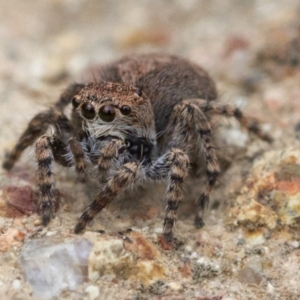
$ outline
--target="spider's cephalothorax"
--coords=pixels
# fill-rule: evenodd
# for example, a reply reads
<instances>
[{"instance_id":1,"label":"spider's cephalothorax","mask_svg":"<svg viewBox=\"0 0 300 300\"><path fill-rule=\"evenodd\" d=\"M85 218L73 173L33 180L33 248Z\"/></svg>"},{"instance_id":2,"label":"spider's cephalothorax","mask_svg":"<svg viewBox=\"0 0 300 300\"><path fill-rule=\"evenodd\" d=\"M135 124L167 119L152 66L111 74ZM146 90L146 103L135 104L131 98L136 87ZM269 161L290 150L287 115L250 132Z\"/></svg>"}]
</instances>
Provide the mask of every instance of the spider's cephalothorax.
<instances>
[{"instance_id":1,"label":"spider's cephalothorax","mask_svg":"<svg viewBox=\"0 0 300 300\"><path fill-rule=\"evenodd\" d=\"M81 130L85 138L78 138L87 143L91 150L87 151L87 156L94 157L99 160L99 152L109 140L111 144L118 144L118 155L125 161L137 160L143 163L150 163L151 159L156 154L156 134L153 113L151 103L147 97L137 87L123 85L116 83L103 81L96 83L89 83L72 99L73 111L73 118L77 125L76 131L78 134Z\"/></svg>"},{"instance_id":2,"label":"spider's cephalothorax","mask_svg":"<svg viewBox=\"0 0 300 300\"><path fill-rule=\"evenodd\" d=\"M88 180L90 173L105 184L92 202L86 207L75 228L76 233L81 232L90 221L119 194L129 186L137 185L144 181L154 181L163 180L167 181L166 200L167 204L164 225L164 236L167 241L172 241L172 229L175 222L178 207L183 198L183 185L191 165L200 167L204 159L207 181L196 204L195 226L199 227L203 226L203 212L209 200L210 194L220 172L214 145L212 145L210 119L213 114L235 117L245 128L267 141L271 140L269 136L262 133L256 121L245 117L241 111L232 105L221 105L215 102L217 95L214 83L200 67L179 57L163 54L127 56L113 63L96 68L86 82L94 81L90 83L73 84L63 93L57 103L50 109L35 116L31 121L15 147L6 157L3 167L10 170L18 159L24 149L36 140L36 157L38 166L37 177L40 194L39 209L44 226L48 224L53 215L55 198L54 180L51 168L53 160L66 167L74 167L80 180ZM67 118L63 111L70 102L73 107L71 119ZM45 133L50 124L57 129L53 135Z\"/></svg>"}]
</instances>

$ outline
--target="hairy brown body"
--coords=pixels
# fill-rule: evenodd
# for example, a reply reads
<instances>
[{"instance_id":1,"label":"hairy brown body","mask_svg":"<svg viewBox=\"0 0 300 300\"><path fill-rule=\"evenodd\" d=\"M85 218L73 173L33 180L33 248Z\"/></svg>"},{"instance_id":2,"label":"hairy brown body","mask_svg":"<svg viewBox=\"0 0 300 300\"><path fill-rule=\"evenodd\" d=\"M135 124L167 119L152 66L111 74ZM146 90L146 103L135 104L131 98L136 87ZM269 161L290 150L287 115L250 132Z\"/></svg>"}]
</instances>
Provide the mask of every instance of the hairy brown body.
<instances>
[{"instance_id":1,"label":"hairy brown body","mask_svg":"<svg viewBox=\"0 0 300 300\"><path fill-rule=\"evenodd\" d=\"M179 57L165 54L149 54L145 55L128 56L108 65L101 67L97 70L95 69L90 76L89 81L95 79L99 81L103 80L122 83L135 86L141 89L147 96L150 100L154 111L156 128L158 133L162 132L166 127L174 106L185 99L191 99L195 98L209 100L214 100L218 97L214 82L204 70L197 65Z\"/></svg>"},{"instance_id":2,"label":"hairy brown body","mask_svg":"<svg viewBox=\"0 0 300 300\"><path fill-rule=\"evenodd\" d=\"M5 169L11 169L25 148L36 140L36 156L38 167L37 177L40 194L40 202L39 209L44 225L48 224L53 214L55 197L54 180L51 168L53 159L61 165L74 168L80 180L87 180L91 175L105 184L93 201L84 211L75 228L76 233L81 232L94 217L123 190L133 185L137 185L144 181L167 180L166 200L167 204L164 225L164 236L167 241L172 241L172 229L174 225L179 204L183 199L183 185L192 163L205 162L207 180L196 205L195 225L199 227L203 226L203 211L209 200L210 193L216 181L220 171L215 149L211 139L210 119L213 114L235 117L243 126L265 140L270 141L269 136L262 133L257 122L244 116L240 110L231 105L220 105L215 102L217 94L214 82L200 67L180 57L164 54L150 54L125 57L112 63L96 68L89 73L85 82L71 85L52 108L35 116L31 121L15 147L8 155L3 165ZM70 121L64 114L64 108L72 102L73 108L72 117ZM53 135L45 134L46 129L51 125L57 130Z\"/></svg>"}]
</instances>

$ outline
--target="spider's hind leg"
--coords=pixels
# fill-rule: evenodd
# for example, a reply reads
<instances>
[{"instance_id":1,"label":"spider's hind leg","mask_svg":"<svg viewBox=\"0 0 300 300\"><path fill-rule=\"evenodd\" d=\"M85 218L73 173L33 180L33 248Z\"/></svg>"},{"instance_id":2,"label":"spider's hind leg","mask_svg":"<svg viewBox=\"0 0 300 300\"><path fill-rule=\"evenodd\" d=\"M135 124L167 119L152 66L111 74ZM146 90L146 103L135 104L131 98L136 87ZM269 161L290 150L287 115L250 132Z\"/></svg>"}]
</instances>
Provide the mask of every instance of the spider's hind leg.
<instances>
[{"instance_id":1,"label":"spider's hind leg","mask_svg":"<svg viewBox=\"0 0 300 300\"><path fill-rule=\"evenodd\" d=\"M9 170L12 168L23 152L28 146L32 145L35 140L40 136L45 133L49 126L52 125L56 127L58 134L62 135L66 133L70 133L72 129L70 122L64 114L63 110L67 105L71 103L72 98L86 85L74 83L69 86L61 95L58 100L52 108L43 112L39 113L35 116L33 118L28 125L26 130L23 133L12 151L6 154L6 157L2 166L4 169Z\"/></svg>"},{"instance_id":2,"label":"spider's hind leg","mask_svg":"<svg viewBox=\"0 0 300 300\"><path fill-rule=\"evenodd\" d=\"M187 101L197 106L205 113L213 115L219 115L227 117L233 117L237 119L240 124L250 132L251 132L257 136L261 139L269 143L273 142L273 138L262 130L260 125L258 121L254 118L247 116L238 108L234 105L230 104L221 104L213 102L200 99L191 99L183 101L185 102Z\"/></svg>"},{"instance_id":3,"label":"spider's hind leg","mask_svg":"<svg viewBox=\"0 0 300 300\"><path fill-rule=\"evenodd\" d=\"M56 127L57 131L60 135L67 133L71 133L72 129L70 122L64 114L55 108L48 109L50 110L39 113L31 120L26 129L21 136L12 151L6 154L6 157L2 166L4 169L9 170L13 167L16 162L20 157L22 153L28 146L32 145L35 140L40 136L45 133L49 126L52 125Z\"/></svg>"},{"instance_id":4,"label":"spider's hind leg","mask_svg":"<svg viewBox=\"0 0 300 300\"><path fill-rule=\"evenodd\" d=\"M209 123L201 110L193 103L187 100L182 103L174 107L173 113L170 119L170 128L174 128L172 139L170 145L177 147L188 153L191 161L200 159L200 157L193 157L195 152L193 148L200 149L199 154L203 154L205 163L207 180L206 185L197 202L196 205L195 226L199 228L204 225L203 218L203 213L209 201L211 191L217 180L220 170L215 150L211 137L211 129Z\"/></svg>"}]
</instances>

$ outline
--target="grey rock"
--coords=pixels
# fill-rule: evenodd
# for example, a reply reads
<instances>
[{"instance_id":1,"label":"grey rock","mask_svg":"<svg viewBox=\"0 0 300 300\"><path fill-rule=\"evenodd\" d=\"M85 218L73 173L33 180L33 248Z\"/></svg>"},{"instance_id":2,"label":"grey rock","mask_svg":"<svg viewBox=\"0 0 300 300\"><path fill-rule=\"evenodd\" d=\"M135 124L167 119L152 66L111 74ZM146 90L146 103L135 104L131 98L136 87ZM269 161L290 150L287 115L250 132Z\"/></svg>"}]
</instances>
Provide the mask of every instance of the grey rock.
<instances>
[{"instance_id":1,"label":"grey rock","mask_svg":"<svg viewBox=\"0 0 300 300\"><path fill-rule=\"evenodd\" d=\"M22 271L26 280L32 287L34 296L49 299L60 294L63 290L68 289L72 290L75 289L77 285L81 284L86 280L87 272L87 263L92 247L92 243L82 238L73 239L66 241L58 241L53 238L31 240L24 244L19 257L19 267Z\"/></svg>"}]
</instances>

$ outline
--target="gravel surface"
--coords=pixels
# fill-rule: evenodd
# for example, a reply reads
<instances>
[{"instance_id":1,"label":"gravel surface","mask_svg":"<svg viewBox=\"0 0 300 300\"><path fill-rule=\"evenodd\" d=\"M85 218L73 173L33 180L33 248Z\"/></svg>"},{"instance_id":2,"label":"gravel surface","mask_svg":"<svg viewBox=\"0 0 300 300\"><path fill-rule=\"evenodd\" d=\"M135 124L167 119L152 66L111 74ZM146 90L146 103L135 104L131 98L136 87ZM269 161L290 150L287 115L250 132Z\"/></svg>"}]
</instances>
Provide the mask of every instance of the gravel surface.
<instances>
[{"instance_id":1,"label":"gravel surface","mask_svg":"<svg viewBox=\"0 0 300 300\"><path fill-rule=\"evenodd\" d=\"M128 53L168 52L184 56L204 67L216 81L221 103L234 103L248 114L259 119L264 129L274 137L273 145L266 144L241 129L235 121L221 118L214 121L215 138L219 149L222 172L219 183L213 191L211 204L205 216L206 226L199 231L193 227L193 202L201 190L204 178L190 179L186 187L186 201L182 206L176 226L174 248L168 250L160 238L164 213L164 184L146 186L124 195L102 212L84 234L76 236L72 231L80 212L98 190L94 183L82 184L75 181L71 171L58 166L54 169L61 196L56 218L46 228L42 228L36 209L35 162L33 148L26 150L17 165L8 173L0 169L0 299L189 299L208 300L259 299L300 299L300 221L300 0L281 1L277 0L253 1L224 0L220 1L172 0L168 1L62 0L36 1L13 0L0 3L0 129L0 159L2 163L6 151L12 148L28 122L36 113L50 106L68 84L79 80L86 69L96 64L105 63Z\"/></svg>"}]
</instances>

